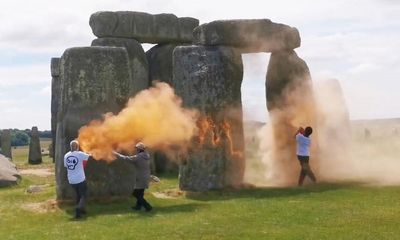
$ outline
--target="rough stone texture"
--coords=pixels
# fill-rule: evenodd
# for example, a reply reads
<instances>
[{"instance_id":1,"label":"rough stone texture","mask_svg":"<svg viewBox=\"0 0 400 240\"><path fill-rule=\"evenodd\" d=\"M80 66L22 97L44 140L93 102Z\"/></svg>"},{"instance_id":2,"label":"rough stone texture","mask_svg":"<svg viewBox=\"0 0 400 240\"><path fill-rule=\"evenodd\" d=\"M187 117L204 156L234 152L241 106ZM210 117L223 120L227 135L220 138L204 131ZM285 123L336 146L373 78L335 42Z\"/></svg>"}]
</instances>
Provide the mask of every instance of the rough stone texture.
<instances>
[{"instance_id":1,"label":"rough stone texture","mask_svg":"<svg viewBox=\"0 0 400 240\"><path fill-rule=\"evenodd\" d=\"M269 170L273 172L275 182L281 185L296 185L299 174L300 166L296 157L296 142L294 139L294 134L300 126L304 127L311 126L315 129L316 118L315 113L315 105L312 90L311 76L307 64L292 50L273 53L271 54L266 77L266 97L273 134L274 147L273 151L274 165L273 169ZM314 168L317 158L316 150L312 149L310 165ZM312 136L313 146L318 145L315 143L317 134L315 130Z\"/></svg>"},{"instance_id":2,"label":"rough stone texture","mask_svg":"<svg viewBox=\"0 0 400 240\"><path fill-rule=\"evenodd\" d=\"M59 64L60 58L51 58L51 67L50 65L52 79L51 86L52 90L51 95L51 126L52 138L51 151L49 148L50 157L54 158L53 159L53 162L55 162L54 154L55 152L56 130L57 118L57 114L59 105L60 89L60 73Z\"/></svg>"},{"instance_id":3,"label":"rough stone texture","mask_svg":"<svg viewBox=\"0 0 400 240\"><path fill-rule=\"evenodd\" d=\"M127 51L129 58L130 63L129 64L132 73L132 77L131 86L128 87L131 91L128 96L134 96L140 91L149 87L149 68L145 53L140 43L133 39L109 38L100 38L92 41L92 46L105 46L124 47Z\"/></svg>"},{"instance_id":4,"label":"rough stone texture","mask_svg":"<svg viewBox=\"0 0 400 240\"><path fill-rule=\"evenodd\" d=\"M146 53L147 60L149 64L149 76L150 82L157 81L165 82L171 85L173 73L173 65L172 61L174 48L178 45L174 44L159 44L149 49Z\"/></svg>"},{"instance_id":5,"label":"rough stone texture","mask_svg":"<svg viewBox=\"0 0 400 240\"><path fill-rule=\"evenodd\" d=\"M194 29L194 44L211 45L225 45L240 48L242 53L261 52L274 52L282 50L293 49L300 46L300 38L298 30L287 25L275 23L268 19L259 19L255 20L220 20L200 25Z\"/></svg>"},{"instance_id":6,"label":"rough stone texture","mask_svg":"<svg viewBox=\"0 0 400 240\"><path fill-rule=\"evenodd\" d=\"M121 11L113 12L106 11L102 12L97 12L91 15L89 23L94 34L99 38L106 37L131 38L135 39L142 43L188 43L192 42L193 37L192 33L194 28L198 26L199 22L197 19L185 17L179 18L172 14L159 14L153 15L141 12Z\"/></svg>"},{"instance_id":7,"label":"rough stone texture","mask_svg":"<svg viewBox=\"0 0 400 240\"><path fill-rule=\"evenodd\" d=\"M0 187L4 187L17 184L18 180L21 178L16 168L16 165L9 160L8 158L3 155L0 154Z\"/></svg>"},{"instance_id":8,"label":"rough stone texture","mask_svg":"<svg viewBox=\"0 0 400 240\"><path fill-rule=\"evenodd\" d=\"M241 85L243 74L241 55L234 48L220 47L190 46L176 47L173 54L174 71L173 76L173 85L178 96L182 97L184 106L198 109L207 122L199 121L199 126L207 125L212 127L206 128L202 138L197 139L196 148L183 160L184 164L180 168L180 188L184 190L203 191L241 185L244 171L244 143L242 119L241 92ZM228 123L233 131L228 135L224 128Z\"/></svg>"},{"instance_id":9,"label":"rough stone texture","mask_svg":"<svg viewBox=\"0 0 400 240\"><path fill-rule=\"evenodd\" d=\"M7 129L3 129L5 130L2 130L0 135L1 141L1 147L2 153L4 156L9 158L12 159L11 141L11 130Z\"/></svg>"},{"instance_id":10,"label":"rough stone texture","mask_svg":"<svg viewBox=\"0 0 400 240\"><path fill-rule=\"evenodd\" d=\"M158 44L147 51L146 54L147 60L149 64L149 76L150 82L157 81L165 82L171 85L172 81L173 71L172 57L173 51L177 45L175 44ZM168 159L166 155L160 152L156 152L154 155L155 171L159 174L167 172L171 172L178 171L178 165Z\"/></svg>"},{"instance_id":11,"label":"rough stone texture","mask_svg":"<svg viewBox=\"0 0 400 240\"><path fill-rule=\"evenodd\" d=\"M32 127L30 139L29 150L28 164L38 164L42 163L41 149L39 137L38 128L36 127Z\"/></svg>"},{"instance_id":12,"label":"rough stone texture","mask_svg":"<svg viewBox=\"0 0 400 240\"><path fill-rule=\"evenodd\" d=\"M92 120L101 118L102 114L109 112L117 113L122 109L129 97L129 86L132 86L132 79L129 64L129 57L125 48L113 47L83 47L79 48L70 48L65 51L60 61L61 92L60 105L57 118L56 163L56 169L57 195L58 199L66 199L74 196L73 192L67 181L66 170L63 164L63 156L69 149L69 143L78 136L78 131L80 127L88 123ZM110 163L100 161L89 161L85 171L88 183L89 195L94 196L127 195L131 194L133 189L135 178L134 167L129 163L122 161L115 161Z\"/></svg>"}]
</instances>

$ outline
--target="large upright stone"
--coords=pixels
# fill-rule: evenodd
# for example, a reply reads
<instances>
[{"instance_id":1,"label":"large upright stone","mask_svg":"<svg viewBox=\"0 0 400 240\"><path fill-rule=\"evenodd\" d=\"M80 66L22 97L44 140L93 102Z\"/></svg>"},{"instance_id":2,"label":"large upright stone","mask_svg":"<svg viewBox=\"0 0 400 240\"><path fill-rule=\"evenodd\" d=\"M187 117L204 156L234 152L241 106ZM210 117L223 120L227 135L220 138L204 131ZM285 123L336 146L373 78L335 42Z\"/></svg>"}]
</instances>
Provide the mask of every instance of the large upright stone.
<instances>
[{"instance_id":1,"label":"large upright stone","mask_svg":"<svg viewBox=\"0 0 400 240\"><path fill-rule=\"evenodd\" d=\"M9 129L5 129L0 132L1 142L1 146L2 154L7 157L11 159L12 159L11 141L11 130Z\"/></svg>"},{"instance_id":2,"label":"large upright stone","mask_svg":"<svg viewBox=\"0 0 400 240\"><path fill-rule=\"evenodd\" d=\"M51 87L51 122L52 144L52 149L48 152L50 152L50 156L53 158L53 162L55 162L54 154L55 152L56 131L57 119L57 115L59 104L60 93L61 95L60 88L60 73L59 64L60 58L51 58L51 74L52 78Z\"/></svg>"},{"instance_id":3,"label":"large upright stone","mask_svg":"<svg viewBox=\"0 0 400 240\"><path fill-rule=\"evenodd\" d=\"M158 14L154 15L142 12L122 11L113 12L107 11L102 12L97 12L91 15L89 23L95 36L100 38L107 37L132 38L137 40L142 43L188 43L192 42L193 37L192 33L194 28L199 25L199 20L187 17L179 18L172 14Z\"/></svg>"},{"instance_id":4,"label":"large upright stone","mask_svg":"<svg viewBox=\"0 0 400 240\"><path fill-rule=\"evenodd\" d=\"M147 51L146 54L147 60L149 64L149 76L150 82L157 81L165 82L171 85L173 73L173 65L172 61L173 57L173 52L177 44L158 44Z\"/></svg>"},{"instance_id":5,"label":"large upright stone","mask_svg":"<svg viewBox=\"0 0 400 240\"><path fill-rule=\"evenodd\" d=\"M173 74L173 70L172 55L174 50L177 45L175 44L158 44L147 51L146 54L147 60L149 64L149 76L150 82L157 81L165 82L171 85L172 81ZM178 165L174 162L169 160L167 156L161 152L155 152L154 155L155 171L160 174L167 172L173 172L178 170Z\"/></svg>"},{"instance_id":6,"label":"large upright stone","mask_svg":"<svg viewBox=\"0 0 400 240\"><path fill-rule=\"evenodd\" d=\"M244 53L261 52L274 52L282 50L288 50L296 48L300 46L300 38L298 30L295 28L282 24L275 23L268 19L260 19L254 20L249 19L245 20L219 20L203 24L195 28L194 33L194 44L211 45L225 45L240 48L240 51Z\"/></svg>"},{"instance_id":7,"label":"large upright stone","mask_svg":"<svg viewBox=\"0 0 400 240\"><path fill-rule=\"evenodd\" d=\"M202 116L198 124L200 131L200 137L196 140L195 147L184 159L184 163L180 168L180 188L184 190L203 191L241 185L244 171L244 143L242 119L241 92L241 85L243 74L241 55L234 48L220 47L186 46L175 48L173 55L174 70L173 75L173 85L178 95L182 97L184 106L198 109Z\"/></svg>"},{"instance_id":8,"label":"large upright stone","mask_svg":"<svg viewBox=\"0 0 400 240\"><path fill-rule=\"evenodd\" d=\"M298 161L296 158L296 143L294 139L294 134L300 126L304 127L309 126L315 127L316 122L315 117L315 105L312 90L311 76L307 64L292 50L272 53L270 59L266 79L266 97L273 133L273 160L273 168L269 169L276 183L280 185L291 185L296 184L300 169ZM315 164L317 156L313 149L311 165ZM315 142L317 133L312 134L313 147L317 145Z\"/></svg>"},{"instance_id":9,"label":"large upright stone","mask_svg":"<svg viewBox=\"0 0 400 240\"><path fill-rule=\"evenodd\" d=\"M130 81L131 85L129 88L131 91L128 96L134 96L140 91L148 88L150 83L149 80L149 68L145 53L140 43L133 39L113 38L100 38L92 41L92 46L105 46L124 47L127 51L129 58L130 63L129 64L132 74L132 80Z\"/></svg>"},{"instance_id":10,"label":"large upright stone","mask_svg":"<svg viewBox=\"0 0 400 240\"><path fill-rule=\"evenodd\" d=\"M67 49L64 53L60 61L61 93L59 109L57 119L56 160L56 165L57 197L60 199L70 198L74 196L73 192L67 181L66 170L63 163L63 156L69 149L69 142L78 137L78 130L92 120L101 118L102 114L109 112L117 113L122 109L129 97L130 88L132 79L129 64L129 57L125 48L113 47L81 47ZM87 177L89 192L91 196L127 195L132 194L135 178L134 169L132 165L123 161L116 161L108 163L100 161L89 161L88 165L85 171Z\"/></svg>"},{"instance_id":11,"label":"large upright stone","mask_svg":"<svg viewBox=\"0 0 400 240\"><path fill-rule=\"evenodd\" d=\"M39 136L38 129L37 127L32 127L30 139L29 150L28 163L31 164L38 164L42 163L41 149Z\"/></svg>"}]
</instances>

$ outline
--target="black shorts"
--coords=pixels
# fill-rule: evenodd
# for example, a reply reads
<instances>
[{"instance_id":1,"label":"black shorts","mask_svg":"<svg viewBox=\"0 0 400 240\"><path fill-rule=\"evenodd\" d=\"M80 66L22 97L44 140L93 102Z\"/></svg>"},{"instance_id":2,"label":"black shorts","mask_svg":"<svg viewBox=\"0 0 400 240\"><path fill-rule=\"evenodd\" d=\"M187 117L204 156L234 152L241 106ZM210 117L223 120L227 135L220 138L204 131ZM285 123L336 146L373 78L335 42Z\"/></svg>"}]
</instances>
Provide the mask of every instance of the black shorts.
<instances>
[{"instance_id":1,"label":"black shorts","mask_svg":"<svg viewBox=\"0 0 400 240\"><path fill-rule=\"evenodd\" d=\"M309 163L309 156L303 156L297 155L297 157L301 164L302 163Z\"/></svg>"}]
</instances>

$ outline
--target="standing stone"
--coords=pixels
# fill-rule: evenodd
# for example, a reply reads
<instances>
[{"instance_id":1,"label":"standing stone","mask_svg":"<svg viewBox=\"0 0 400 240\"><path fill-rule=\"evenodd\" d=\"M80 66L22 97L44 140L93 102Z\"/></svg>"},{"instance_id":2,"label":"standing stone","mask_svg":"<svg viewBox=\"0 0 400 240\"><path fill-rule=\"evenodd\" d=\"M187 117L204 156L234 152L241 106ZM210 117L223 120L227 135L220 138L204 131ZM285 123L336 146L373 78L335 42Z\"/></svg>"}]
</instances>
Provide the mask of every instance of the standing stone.
<instances>
[{"instance_id":1,"label":"standing stone","mask_svg":"<svg viewBox=\"0 0 400 240\"><path fill-rule=\"evenodd\" d=\"M290 50L300 46L300 38L298 30L287 25L275 23L268 19L246 19L242 20L220 20L200 25L194 29L194 44L211 45L225 45L240 48L241 53L264 52L272 52L284 50Z\"/></svg>"},{"instance_id":2,"label":"standing stone","mask_svg":"<svg viewBox=\"0 0 400 240\"><path fill-rule=\"evenodd\" d=\"M193 149L183 160L184 164L180 168L180 188L184 190L203 191L214 189L219 189L232 186L237 187L242 184L244 172L244 141L242 120L241 87L243 72L241 56L235 49L226 47L183 46L175 48L173 55L174 72L173 85L178 96L182 97L184 106L198 109L202 116L198 124L200 131L200 136L194 145L199 147Z\"/></svg>"},{"instance_id":3,"label":"standing stone","mask_svg":"<svg viewBox=\"0 0 400 240\"><path fill-rule=\"evenodd\" d=\"M129 88L131 91L128 96L133 96L142 90L146 89L150 86L149 79L149 68L145 53L140 43L133 39L111 38L100 38L92 41L92 46L105 46L124 47L127 51L129 59L129 65L131 69L132 77Z\"/></svg>"},{"instance_id":4,"label":"standing stone","mask_svg":"<svg viewBox=\"0 0 400 240\"><path fill-rule=\"evenodd\" d=\"M39 136L38 129L37 127L32 127L30 139L29 150L28 164L38 164L42 163L41 149Z\"/></svg>"},{"instance_id":5,"label":"standing stone","mask_svg":"<svg viewBox=\"0 0 400 240\"><path fill-rule=\"evenodd\" d=\"M300 169L298 161L296 157L296 142L294 138L294 134L300 126L304 127L311 126L315 129L315 105L313 99L311 77L307 65L293 50L285 51L275 52L271 54L266 77L266 91L267 107L269 111L270 119L272 125L274 146L273 151L273 168L268 170L272 172L275 183L276 182L280 185L293 185L297 183ZM315 166L317 156L313 149L311 164ZM317 134L314 132L312 136L313 146L318 145L315 143Z\"/></svg>"},{"instance_id":6,"label":"standing stone","mask_svg":"<svg viewBox=\"0 0 400 240\"><path fill-rule=\"evenodd\" d=\"M157 81L165 82L171 85L172 81L173 73L172 55L174 50L177 45L175 44L159 44L150 49L146 53L147 60L149 64L149 76L150 82ZM155 152L154 156L155 168L157 174L168 172L178 171L178 165L172 161L170 161L166 155L161 152Z\"/></svg>"},{"instance_id":7,"label":"standing stone","mask_svg":"<svg viewBox=\"0 0 400 240\"><path fill-rule=\"evenodd\" d=\"M60 62L61 92L59 109L57 119L56 164L57 199L73 198L74 194L67 180L66 171L63 162L64 155L69 149L70 141L76 139L80 128L95 119L100 119L104 113L110 112L117 113L123 108L129 97L130 89L132 85L131 69L129 65L129 57L125 48L115 47L80 47L67 49L62 56ZM124 161L116 161L109 163L99 160L89 162L85 170L87 178L89 192L90 196L130 195L132 193L135 179L134 166Z\"/></svg>"},{"instance_id":8,"label":"standing stone","mask_svg":"<svg viewBox=\"0 0 400 240\"><path fill-rule=\"evenodd\" d=\"M11 142L11 130L9 129L5 129L1 131L1 147L3 155L10 159L12 159Z\"/></svg>"},{"instance_id":9,"label":"standing stone","mask_svg":"<svg viewBox=\"0 0 400 240\"><path fill-rule=\"evenodd\" d=\"M60 58L52 58L51 61L51 73L52 79L51 86L52 90L51 95L51 126L52 140L51 149L49 149L49 154L53 159L53 164L55 161L54 155L55 151L56 132L57 118L57 114L59 105L60 89L60 73L59 64Z\"/></svg>"},{"instance_id":10,"label":"standing stone","mask_svg":"<svg viewBox=\"0 0 400 240\"><path fill-rule=\"evenodd\" d=\"M158 14L154 15L142 12L122 11L113 12L107 11L102 12L97 12L91 15L89 23L94 35L100 38L108 37L127 38L132 38L142 43L191 43L193 39L193 29L199 25L199 20L187 17L179 18L172 14Z\"/></svg>"},{"instance_id":11,"label":"standing stone","mask_svg":"<svg viewBox=\"0 0 400 240\"><path fill-rule=\"evenodd\" d=\"M150 82L157 81L165 82L171 85L173 73L173 65L172 61L174 48L178 45L174 44L158 44L147 51L146 54L147 60L149 64L149 76Z\"/></svg>"}]
</instances>

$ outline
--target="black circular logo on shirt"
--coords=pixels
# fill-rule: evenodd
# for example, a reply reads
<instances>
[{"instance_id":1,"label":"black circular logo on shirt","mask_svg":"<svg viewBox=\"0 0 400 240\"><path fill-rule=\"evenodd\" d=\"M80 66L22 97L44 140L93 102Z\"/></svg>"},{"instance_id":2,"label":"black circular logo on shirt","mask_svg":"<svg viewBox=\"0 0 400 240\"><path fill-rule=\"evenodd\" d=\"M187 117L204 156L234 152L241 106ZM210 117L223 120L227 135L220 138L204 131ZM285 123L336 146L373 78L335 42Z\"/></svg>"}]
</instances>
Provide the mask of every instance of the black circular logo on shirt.
<instances>
[{"instance_id":1,"label":"black circular logo on shirt","mask_svg":"<svg viewBox=\"0 0 400 240\"><path fill-rule=\"evenodd\" d=\"M68 158L67 156L66 164L68 169L71 170L75 170L76 166L77 165L79 160L78 159L77 157L73 156L69 156Z\"/></svg>"}]
</instances>

